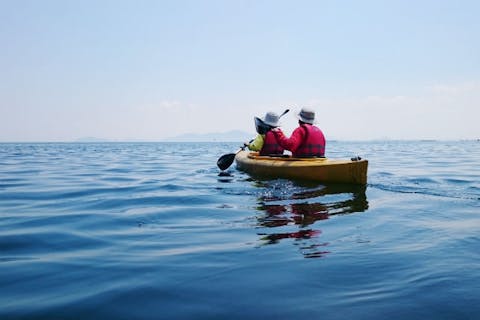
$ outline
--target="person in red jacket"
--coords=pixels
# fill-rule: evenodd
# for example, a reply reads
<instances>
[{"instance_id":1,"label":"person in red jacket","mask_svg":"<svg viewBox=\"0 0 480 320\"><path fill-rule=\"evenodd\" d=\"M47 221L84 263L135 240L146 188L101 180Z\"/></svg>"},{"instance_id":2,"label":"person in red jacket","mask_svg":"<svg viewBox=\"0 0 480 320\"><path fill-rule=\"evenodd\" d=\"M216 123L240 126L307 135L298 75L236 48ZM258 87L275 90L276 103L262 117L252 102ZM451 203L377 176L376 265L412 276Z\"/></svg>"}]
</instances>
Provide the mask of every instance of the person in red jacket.
<instances>
[{"instance_id":1,"label":"person in red jacket","mask_svg":"<svg viewBox=\"0 0 480 320\"><path fill-rule=\"evenodd\" d=\"M253 151L259 151L260 156L279 155L283 154L284 149L280 147L274 135L271 130L279 126L279 117L276 113L272 112L267 112L264 118L262 119L256 117L255 120L259 122L260 126L255 125L257 130L258 136L251 142L243 144Z\"/></svg>"},{"instance_id":2,"label":"person in red jacket","mask_svg":"<svg viewBox=\"0 0 480 320\"><path fill-rule=\"evenodd\" d=\"M293 157L325 157L325 149L326 143L325 138L321 130L314 125L315 121L315 112L308 108L302 108L300 112L297 115L299 125L293 132L290 138L287 138L279 127L272 130L279 145L285 149L291 151Z\"/></svg>"}]
</instances>

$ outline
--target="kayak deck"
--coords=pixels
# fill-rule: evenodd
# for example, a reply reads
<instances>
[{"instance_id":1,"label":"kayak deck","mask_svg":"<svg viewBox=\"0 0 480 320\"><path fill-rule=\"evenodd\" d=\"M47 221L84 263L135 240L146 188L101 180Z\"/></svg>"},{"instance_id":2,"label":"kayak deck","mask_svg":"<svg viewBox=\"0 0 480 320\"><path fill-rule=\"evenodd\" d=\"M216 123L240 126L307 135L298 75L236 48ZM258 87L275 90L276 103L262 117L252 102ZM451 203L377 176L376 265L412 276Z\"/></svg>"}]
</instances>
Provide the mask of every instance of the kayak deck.
<instances>
[{"instance_id":1,"label":"kayak deck","mask_svg":"<svg viewBox=\"0 0 480 320\"><path fill-rule=\"evenodd\" d=\"M367 184L367 173L368 161L364 159L358 160L319 158L303 158L281 157L259 156L257 152L240 151L235 158L237 164L237 168L252 175L273 178L283 178L299 180L305 180L334 183Z\"/></svg>"}]
</instances>

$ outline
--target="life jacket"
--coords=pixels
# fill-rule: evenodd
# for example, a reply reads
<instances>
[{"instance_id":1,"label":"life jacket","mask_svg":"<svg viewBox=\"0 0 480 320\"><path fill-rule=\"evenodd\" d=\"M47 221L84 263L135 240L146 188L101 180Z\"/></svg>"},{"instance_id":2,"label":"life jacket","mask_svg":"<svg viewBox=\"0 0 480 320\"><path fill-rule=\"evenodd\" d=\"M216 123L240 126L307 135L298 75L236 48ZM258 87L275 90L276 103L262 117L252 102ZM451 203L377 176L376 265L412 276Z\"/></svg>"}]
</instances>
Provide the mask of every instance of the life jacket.
<instances>
[{"instance_id":1,"label":"life jacket","mask_svg":"<svg viewBox=\"0 0 480 320\"><path fill-rule=\"evenodd\" d=\"M284 149L278 144L274 134L270 131L267 131L264 138L264 143L262 148L260 151L260 155L262 156L266 156L274 154L283 154Z\"/></svg>"},{"instance_id":2,"label":"life jacket","mask_svg":"<svg viewBox=\"0 0 480 320\"><path fill-rule=\"evenodd\" d=\"M293 154L294 157L324 157L325 153L325 144L326 146L325 138L322 132L318 127L311 125L305 124L300 125L305 131L305 136L302 142L298 148L297 148Z\"/></svg>"}]
</instances>

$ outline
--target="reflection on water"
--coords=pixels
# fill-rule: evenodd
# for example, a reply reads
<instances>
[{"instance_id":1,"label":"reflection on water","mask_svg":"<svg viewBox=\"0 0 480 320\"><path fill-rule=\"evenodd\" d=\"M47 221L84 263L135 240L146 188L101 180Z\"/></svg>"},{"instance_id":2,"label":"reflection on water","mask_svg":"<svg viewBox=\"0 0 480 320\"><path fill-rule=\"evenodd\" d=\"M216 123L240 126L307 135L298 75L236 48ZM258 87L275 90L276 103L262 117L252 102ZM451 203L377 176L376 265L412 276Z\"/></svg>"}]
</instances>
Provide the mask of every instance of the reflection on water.
<instances>
[{"instance_id":1,"label":"reflection on water","mask_svg":"<svg viewBox=\"0 0 480 320\"><path fill-rule=\"evenodd\" d=\"M256 209L263 214L257 215L257 227L266 231L258 232L262 245L269 245L278 243L281 239L294 239L294 245L298 246L300 252L307 258L321 257L330 252L326 249L330 243L318 241L322 231L318 228L322 225L316 221L326 220L335 215L342 215L363 212L368 209L368 203L366 195L366 186L338 185L317 186L307 185L297 185L292 182L278 181L257 182L257 187L264 188L264 192L258 199L258 205Z\"/></svg>"}]
</instances>

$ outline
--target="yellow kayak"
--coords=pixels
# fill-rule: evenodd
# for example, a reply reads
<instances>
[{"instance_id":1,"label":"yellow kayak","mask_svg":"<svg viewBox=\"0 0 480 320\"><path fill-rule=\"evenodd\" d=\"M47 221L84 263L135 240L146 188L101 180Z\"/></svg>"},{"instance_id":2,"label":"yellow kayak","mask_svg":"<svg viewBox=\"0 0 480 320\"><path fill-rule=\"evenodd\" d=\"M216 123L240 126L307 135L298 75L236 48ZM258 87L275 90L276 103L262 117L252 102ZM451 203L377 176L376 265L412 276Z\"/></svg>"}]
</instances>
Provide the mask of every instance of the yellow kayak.
<instances>
[{"instance_id":1,"label":"yellow kayak","mask_svg":"<svg viewBox=\"0 0 480 320\"><path fill-rule=\"evenodd\" d=\"M237 168L252 175L270 178L284 178L298 180L306 180L330 183L367 184L367 173L368 161L364 159L357 160L318 158L303 158L281 157L259 156L257 152L239 151L235 157Z\"/></svg>"}]
</instances>

